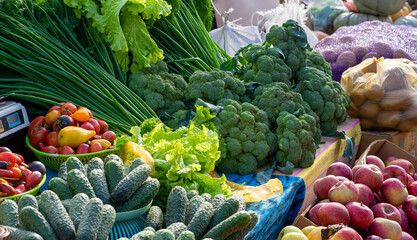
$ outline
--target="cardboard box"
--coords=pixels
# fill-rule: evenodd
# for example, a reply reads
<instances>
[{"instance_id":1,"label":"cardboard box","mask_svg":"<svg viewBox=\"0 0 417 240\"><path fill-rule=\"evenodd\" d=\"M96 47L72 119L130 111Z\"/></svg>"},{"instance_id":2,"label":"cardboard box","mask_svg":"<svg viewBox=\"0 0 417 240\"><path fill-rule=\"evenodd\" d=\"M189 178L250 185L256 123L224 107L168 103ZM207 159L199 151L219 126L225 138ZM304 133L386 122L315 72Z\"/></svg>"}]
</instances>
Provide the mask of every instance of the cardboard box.
<instances>
[{"instance_id":1,"label":"cardboard box","mask_svg":"<svg viewBox=\"0 0 417 240\"><path fill-rule=\"evenodd\" d=\"M393 143L412 155L416 156L417 146L417 132L410 132L388 131L384 132L372 131L362 131L362 135L361 140L358 151L358 156L361 156L362 154L373 141L385 139Z\"/></svg>"}]
</instances>

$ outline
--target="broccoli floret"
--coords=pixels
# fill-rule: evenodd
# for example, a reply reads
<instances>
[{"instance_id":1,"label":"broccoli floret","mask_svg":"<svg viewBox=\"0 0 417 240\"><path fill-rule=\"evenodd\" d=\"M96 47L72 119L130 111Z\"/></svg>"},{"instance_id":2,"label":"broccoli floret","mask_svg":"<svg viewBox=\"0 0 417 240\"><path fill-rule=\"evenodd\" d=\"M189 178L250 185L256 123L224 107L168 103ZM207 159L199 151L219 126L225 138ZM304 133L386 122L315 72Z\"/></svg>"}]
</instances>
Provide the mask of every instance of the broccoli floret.
<instances>
[{"instance_id":1,"label":"broccoli floret","mask_svg":"<svg viewBox=\"0 0 417 240\"><path fill-rule=\"evenodd\" d=\"M246 90L244 85L242 81L234 77L231 72L228 72L217 69L212 70L214 71L209 72L197 71L189 78L189 82L186 88L185 95L186 98L192 100L196 100L199 98L205 101L213 104L217 104L219 100L226 99L232 99L238 101L240 97L244 94Z\"/></svg>"},{"instance_id":2,"label":"broccoli floret","mask_svg":"<svg viewBox=\"0 0 417 240\"><path fill-rule=\"evenodd\" d=\"M350 100L341 87L339 83L332 80L330 76L316 68L310 67L304 67L297 71L295 81L297 84L293 90L300 93L304 101L304 103L309 105L312 111L319 117L320 127L321 130L324 135L329 135L337 130L337 124L346 120L347 116L347 108L350 104Z\"/></svg>"},{"instance_id":3,"label":"broccoli floret","mask_svg":"<svg viewBox=\"0 0 417 240\"><path fill-rule=\"evenodd\" d=\"M306 66L316 68L322 71L331 77L332 75L332 70L330 65L324 58L320 53L312 51L308 51L307 53Z\"/></svg>"},{"instance_id":4,"label":"broccoli floret","mask_svg":"<svg viewBox=\"0 0 417 240\"><path fill-rule=\"evenodd\" d=\"M183 77L177 74L168 73L168 68L165 62L159 61L156 63L152 64L151 68L145 69L140 73L136 74L131 74L129 77L128 87L144 100L146 104L150 107L159 115L166 113L171 114L186 107L183 101L187 84Z\"/></svg>"},{"instance_id":5,"label":"broccoli floret","mask_svg":"<svg viewBox=\"0 0 417 240\"><path fill-rule=\"evenodd\" d=\"M250 46L244 50L243 55L246 60L249 64L244 68L243 73L242 79L247 83L252 82L256 82L264 84L269 84L275 82L281 82L285 83L289 86L291 86L291 82L290 80L292 73L291 69L285 63L282 57L277 48L267 48L260 45L255 44Z\"/></svg>"}]
</instances>

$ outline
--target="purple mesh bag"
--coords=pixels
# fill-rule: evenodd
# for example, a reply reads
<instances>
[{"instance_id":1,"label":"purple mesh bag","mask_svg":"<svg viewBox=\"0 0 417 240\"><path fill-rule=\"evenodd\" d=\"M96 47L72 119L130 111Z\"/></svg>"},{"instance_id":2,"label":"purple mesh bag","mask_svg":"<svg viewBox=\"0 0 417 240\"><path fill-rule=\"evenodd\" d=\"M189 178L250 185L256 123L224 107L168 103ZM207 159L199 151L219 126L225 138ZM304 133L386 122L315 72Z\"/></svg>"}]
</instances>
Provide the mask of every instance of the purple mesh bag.
<instances>
[{"instance_id":1,"label":"purple mesh bag","mask_svg":"<svg viewBox=\"0 0 417 240\"><path fill-rule=\"evenodd\" d=\"M327 62L332 65L333 80L339 81L342 74L345 70L360 63L365 59L374 57L397 58L406 58L417 63L417 28L395 25L378 21L369 21L353 26L340 27L336 32L320 41L316 46L314 50L322 54Z\"/></svg>"}]
</instances>

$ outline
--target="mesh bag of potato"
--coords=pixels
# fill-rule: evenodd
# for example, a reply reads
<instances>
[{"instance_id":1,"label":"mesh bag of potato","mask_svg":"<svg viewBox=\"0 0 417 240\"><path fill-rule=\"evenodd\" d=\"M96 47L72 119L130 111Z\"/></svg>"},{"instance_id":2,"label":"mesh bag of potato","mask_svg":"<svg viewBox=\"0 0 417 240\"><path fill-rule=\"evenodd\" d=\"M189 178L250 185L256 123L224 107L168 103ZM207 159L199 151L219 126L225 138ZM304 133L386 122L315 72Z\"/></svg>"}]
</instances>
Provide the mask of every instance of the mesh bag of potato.
<instances>
[{"instance_id":1,"label":"mesh bag of potato","mask_svg":"<svg viewBox=\"0 0 417 240\"><path fill-rule=\"evenodd\" d=\"M348 109L348 113L350 117L360 118L361 126L362 130L372 130L395 129L402 131L417 131L417 65L406 59L379 59L374 58L367 59L358 65L347 70L343 74L341 80L341 85L351 99L351 103Z\"/></svg>"}]
</instances>

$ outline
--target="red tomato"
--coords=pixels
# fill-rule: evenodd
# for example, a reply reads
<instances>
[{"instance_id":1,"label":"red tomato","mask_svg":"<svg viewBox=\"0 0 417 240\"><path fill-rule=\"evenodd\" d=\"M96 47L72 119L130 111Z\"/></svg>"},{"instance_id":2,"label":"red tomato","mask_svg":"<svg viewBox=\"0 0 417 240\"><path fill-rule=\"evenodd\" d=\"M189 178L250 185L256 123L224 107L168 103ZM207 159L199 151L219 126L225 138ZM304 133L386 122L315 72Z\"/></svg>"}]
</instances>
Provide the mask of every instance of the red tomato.
<instances>
[{"instance_id":1,"label":"red tomato","mask_svg":"<svg viewBox=\"0 0 417 240\"><path fill-rule=\"evenodd\" d=\"M116 138L116 134L112 131L107 131L103 133L102 138L107 140L112 143L113 143L113 142Z\"/></svg>"},{"instance_id":2,"label":"red tomato","mask_svg":"<svg viewBox=\"0 0 417 240\"><path fill-rule=\"evenodd\" d=\"M77 149L76 154L81 154L90 153L90 149L89 145L85 144L81 144Z\"/></svg>"},{"instance_id":3,"label":"red tomato","mask_svg":"<svg viewBox=\"0 0 417 240\"><path fill-rule=\"evenodd\" d=\"M45 115L45 123L49 125L49 126L53 126L53 125L58 117L61 115L60 111L56 110L53 110L49 112Z\"/></svg>"},{"instance_id":4,"label":"red tomato","mask_svg":"<svg viewBox=\"0 0 417 240\"><path fill-rule=\"evenodd\" d=\"M106 122L102 120L97 119L98 124L99 122L100 128L100 133L103 133L109 130L109 128Z\"/></svg>"},{"instance_id":5,"label":"red tomato","mask_svg":"<svg viewBox=\"0 0 417 240\"><path fill-rule=\"evenodd\" d=\"M23 164L24 164L24 157L22 155L15 153L14 153L17 159L16 158L16 162L19 166Z\"/></svg>"},{"instance_id":6,"label":"red tomato","mask_svg":"<svg viewBox=\"0 0 417 240\"><path fill-rule=\"evenodd\" d=\"M16 195L16 190L10 185L2 182L1 184L0 182L0 192L6 193L8 195L6 196L11 196Z\"/></svg>"},{"instance_id":7,"label":"red tomato","mask_svg":"<svg viewBox=\"0 0 417 240\"><path fill-rule=\"evenodd\" d=\"M96 142L95 142L93 143L92 143L90 148L91 152L95 152L102 151L103 149L100 143Z\"/></svg>"},{"instance_id":8,"label":"red tomato","mask_svg":"<svg viewBox=\"0 0 417 240\"><path fill-rule=\"evenodd\" d=\"M41 182L42 178L42 174L38 171L34 171L27 177L25 185L26 188L31 188L36 186Z\"/></svg>"},{"instance_id":9,"label":"red tomato","mask_svg":"<svg viewBox=\"0 0 417 240\"><path fill-rule=\"evenodd\" d=\"M60 146L58 140L58 132L52 132L48 133L46 140L46 144L49 145L53 146L57 148Z\"/></svg>"},{"instance_id":10,"label":"red tomato","mask_svg":"<svg viewBox=\"0 0 417 240\"><path fill-rule=\"evenodd\" d=\"M24 183L23 183L19 184L19 185L15 187L16 194L20 194L26 192L27 190Z\"/></svg>"},{"instance_id":11,"label":"red tomato","mask_svg":"<svg viewBox=\"0 0 417 240\"><path fill-rule=\"evenodd\" d=\"M97 120L92 118L90 118L87 122L91 123L94 127L97 135L98 134L100 133L100 126Z\"/></svg>"},{"instance_id":12,"label":"red tomato","mask_svg":"<svg viewBox=\"0 0 417 240\"><path fill-rule=\"evenodd\" d=\"M61 110L61 114L64 115L70 115L76 111L77 111L77 107L74 104L70 103L64 103L63 105L62 103Z\"/></svg>"},{"instance_id":13,"label":"red tomato","mask_svg":"<svg viewBox=\"0 0 417 240\"><path fill-rule=\"evenodd\" d=\"M20 179L22 175L22 174L21 170L17 167L13 167L10 169L13 173L13 178L15 178Z\"/></svg>"},{"instance_id":14,"label":"red tomato","mask_svg":"<svg viewBox=\"0 0 417 240\"><path fill-rule=\"evenodd\" d=\"M30 123L30 125L28 129L28 132L29 138L34 130L35 129L39 127L43 127L45 123L45 118L44 116L40 116L36 118Z\"/></svg>"},{"instance_id":15,"label":"red tomato","mask_svg":"<svg viewBox=\"0 0 417 240\"><path fill-rule=\"evenodd\" d=\"M49 145L50 146L42 147L41 150L43 152L54 154L58 154L59 152L57 148L53 146Z\"/></svg>"},{"instance_id":16,"label":"red tomato","mask_svg":"<svg viewBox=\"0 0 417 240\"><path fill-rule=\"evenodd\" d=\"M4 152L0 153L0 161L3 161L11 163L11 165L12 165L16 164L17 160L17 158L15 154L10 152Z\"/></svg>"},{"instance_id":17,"label":"red tomato","mask_svg":"<svg viewBox=\"0 0 417 240\"><path fill-rule=\"evenodd\" d=\"M61 106L55 105L51 107L48 111L48 113L54 110L56 110L60 111L61 110Z\"/></svg>"},{"instance_id":18,"label":"red tomato","mask_svg":"<svg viewBox=\"0 0 417 240\"><path fill-rule=\"evenodd\" d=\"M8 178L13 178L13 172L10 170L4 169L0 169L0 179L1 177Z\"/></svg>"},{"instance_id":19,"label":"red tomato","mask_svg":"<svg viewBox=\"0 0 417 240\"><path fill-rule=\"evenodd\" d=\"M46 128L42 127L39 127L33 130L31 135L29 135L30 144L34 147L38 149L41 149L40 143L46 143L46 138L48 134L48 132Z\"/></svg>"},{"instance_id":20,"label":"red tomato","mask_svg":"<svg viewBox=\"0 0 417 240\"><path fill-rule=\"evenodd\" d=\"M75 152L70 146L66 145L64 146L63 146L60 152L60 154L67 155L71 155L75 154Z\"/></svg>"},{"instance_id":21,"label":"red tomato","mask_svg":"<svg viewBox=\"0 0 417 240\"><path fill-rule=\"evenodd\" d=\"M88 130L95 131L95 129L93 125L91 123L87 122L83 122L80 126L80 127Z\"/></svg>"}]
</instances>

